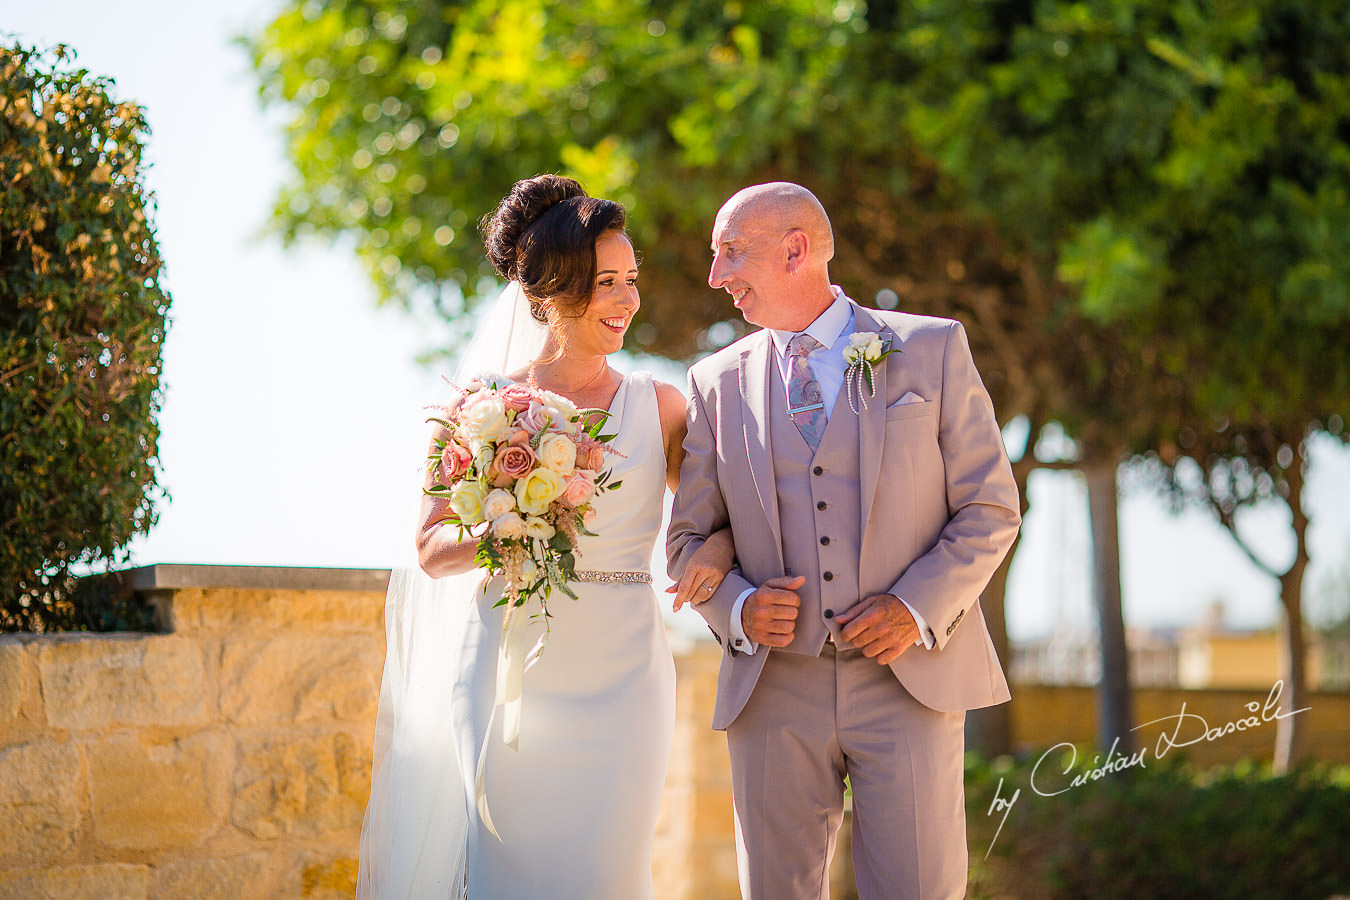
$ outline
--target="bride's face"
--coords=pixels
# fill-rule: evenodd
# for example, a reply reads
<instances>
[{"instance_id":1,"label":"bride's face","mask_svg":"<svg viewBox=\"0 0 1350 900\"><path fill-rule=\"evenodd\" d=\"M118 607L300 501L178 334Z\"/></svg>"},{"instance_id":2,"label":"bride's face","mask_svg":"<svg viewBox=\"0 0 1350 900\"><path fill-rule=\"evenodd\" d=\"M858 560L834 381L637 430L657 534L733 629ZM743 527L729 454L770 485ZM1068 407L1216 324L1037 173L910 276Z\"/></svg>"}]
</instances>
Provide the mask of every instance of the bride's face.
<instances>
[{"instance_id":1,"label":"bride's face","mask_svg":"<svg viewBox=\"0 0 1350 900\"><path fill-rule=\"evenodd\" d=\"M622 349L624 336L640 304L637 282L638 270L633 248L629 240L622 233L611 231L602 235L596 242L596 279L590 303L581 317L564 321L566 347L577 354L609 354Z\"/></svg>"}]
</instances>

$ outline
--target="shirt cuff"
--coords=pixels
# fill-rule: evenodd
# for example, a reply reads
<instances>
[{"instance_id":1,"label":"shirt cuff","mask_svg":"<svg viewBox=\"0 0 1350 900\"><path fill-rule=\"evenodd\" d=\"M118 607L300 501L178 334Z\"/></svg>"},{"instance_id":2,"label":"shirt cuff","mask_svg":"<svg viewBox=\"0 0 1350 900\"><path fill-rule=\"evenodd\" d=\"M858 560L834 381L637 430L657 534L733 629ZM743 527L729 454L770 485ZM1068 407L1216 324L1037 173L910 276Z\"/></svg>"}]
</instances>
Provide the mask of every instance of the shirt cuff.
<instances>
[{"instance_id":1,"label":"shirt cuff","mask_svg":"<svg viewBox=\"0 0 1350 900\"><path fill-rule=\"evenodd\" d=\"M733 604L729 626L731 647L741 652L752 655L758 650L758 644L750 640L743 630L742 617L743 607L749 596L754 593L755 588L751 588L744 591Z\"/></svg>"},{"instance_id":2,"label":"shirt cuff","mask_svg":"<svg viewBox=\"0 0 1350 900\"><path fill-rule=\"evenodd\" d=\"M936 639L931 629L922 615L903 598L899 598L913 616L919 631L919 636L915 641L915 646L920 646L932 650L936 645Z\"/></svg>"}]
</instances>

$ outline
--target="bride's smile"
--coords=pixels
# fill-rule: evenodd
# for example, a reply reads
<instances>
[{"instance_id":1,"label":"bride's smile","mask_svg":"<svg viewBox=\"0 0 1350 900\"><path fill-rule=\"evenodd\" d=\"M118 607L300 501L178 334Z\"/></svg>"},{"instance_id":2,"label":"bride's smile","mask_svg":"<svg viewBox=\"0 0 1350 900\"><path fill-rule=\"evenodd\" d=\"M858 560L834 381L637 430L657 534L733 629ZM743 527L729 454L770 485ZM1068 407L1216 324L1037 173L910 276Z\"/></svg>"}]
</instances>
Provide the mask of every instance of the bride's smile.
<instances>
[{"instance_id":1,"label":"bride's smile","mask_svg":"<svg viewBox=\"0 0 1350 900\"><path fill-rule=\"evenodd\" d=\"M566 341L568 355L610 354L622 348L624 336L641 303L637 286L638 268L632 245L626 236L616 231L608 231L596 241L596 277L594 293L586 310L580 318L572 322L567 330Z\"/></svg>"}]
</instances>

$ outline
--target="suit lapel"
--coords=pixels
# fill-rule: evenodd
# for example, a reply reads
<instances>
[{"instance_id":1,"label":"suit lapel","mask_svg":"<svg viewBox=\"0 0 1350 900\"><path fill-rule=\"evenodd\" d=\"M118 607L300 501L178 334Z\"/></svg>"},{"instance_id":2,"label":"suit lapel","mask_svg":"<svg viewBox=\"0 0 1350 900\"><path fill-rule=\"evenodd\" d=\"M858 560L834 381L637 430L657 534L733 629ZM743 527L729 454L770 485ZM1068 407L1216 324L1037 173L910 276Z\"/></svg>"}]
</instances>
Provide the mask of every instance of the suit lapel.
<instances>
[{"instance_id":1,"label":"suit lapel","mask_svg":"<svg viewBox=\"0 0 1350 900\"><path fill-rule=\"evenodd\" d=\"M769 416L771 402L769 368L775 361L769 332L763 329L740 360L739 376L745 439L750 473L773 539L772 543L778 556L779 571L782 571L782 542L773 466Z\"/></svg>"},{"instance_id":2,"label":"suit lapel","mask_svg":"<svg viewBox=\"0 0 1350 900\"><path fill-rule=\"evenodd\" d=\"M888 394L887 389L887 370L899 356L891 356L873 368L874 397L866 397L867 408L858 407L859 429L859 470L862 493L860 533L864 535L879 481L885 430L885 417ZM899 345L898 337L862 307L853 303L855 331L877 332L890 339L892 348ZM844 397L842 412L853 414ZM841 414L841 408L837 404L835 415ZM842 390L849 389L846 383Z\"/></svg>"}]
</instances>

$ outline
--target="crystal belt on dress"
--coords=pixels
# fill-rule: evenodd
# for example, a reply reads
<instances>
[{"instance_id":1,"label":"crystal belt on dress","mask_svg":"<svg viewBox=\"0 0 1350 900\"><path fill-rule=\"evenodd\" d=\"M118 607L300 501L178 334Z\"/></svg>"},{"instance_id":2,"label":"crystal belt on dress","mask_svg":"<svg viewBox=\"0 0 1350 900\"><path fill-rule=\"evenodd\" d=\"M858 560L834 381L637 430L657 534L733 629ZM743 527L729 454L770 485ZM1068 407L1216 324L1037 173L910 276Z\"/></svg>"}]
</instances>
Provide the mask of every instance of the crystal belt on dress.
<instances>
[{"instance_id":1,"label":"crystal belt on dress","mask_svg":"<svg viewBox=\"0 0 1350 900\"><path fill-rule=\"evenodd\" d=\"M574 572L573 580L580 582L603 583L635 583L652 584L652 578L648 572L630 571L605 571L579 570Z\"/></svg>"}]
</instances>

